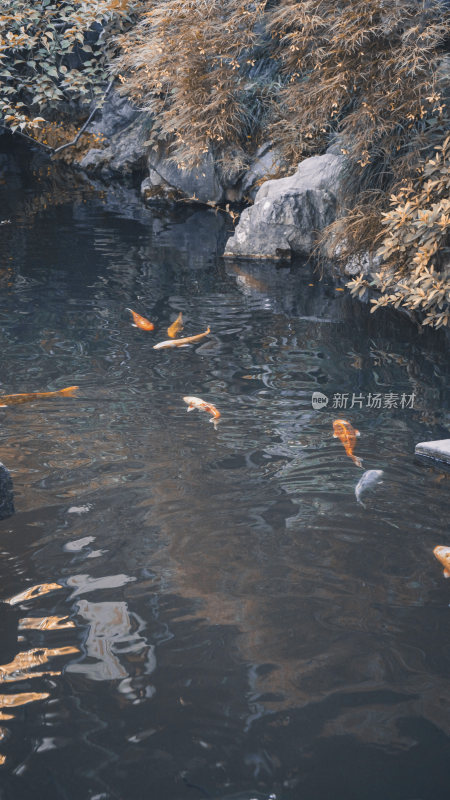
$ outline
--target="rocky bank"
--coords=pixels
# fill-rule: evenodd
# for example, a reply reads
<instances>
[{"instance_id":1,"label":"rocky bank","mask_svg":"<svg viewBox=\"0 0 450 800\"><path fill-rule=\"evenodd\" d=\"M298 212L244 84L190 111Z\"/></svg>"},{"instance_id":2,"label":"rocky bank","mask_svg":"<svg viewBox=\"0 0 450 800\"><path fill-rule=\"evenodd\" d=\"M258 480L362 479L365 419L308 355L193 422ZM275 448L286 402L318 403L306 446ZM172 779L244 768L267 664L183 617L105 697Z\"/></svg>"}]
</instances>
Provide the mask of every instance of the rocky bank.
<instances>
[{"instance_id":1,"label":"rocky bank","mask_svg":"<svg viewBox=\"0 0 450 800\"><path fill-rule=\"evenodd\" d=\"M81 160L80 167L92 179L98 179L107 183L119 179L137 186L144 202L151 202L155 199L181 199L195 201L213 206L231 203L247 203L235 230L226 245L225 254L234 257L284 259L292 256L309 257L314 250L318 233L335 220L338 211L341 177L345 160L344 156L331 152L303 160L294 175L276 179L280 169L280 157L275 147L269 142L260 147L250 160L246 169L225 174L210 152L206 153L202 163L194 170L181 169L168 157L167 148L161 143L150 145L152 115L138 110L116 92L112 92L106 101L100 116L91 126L91 131L102 137L105 147L92 149Z\"/></svg>"}]
</instances>

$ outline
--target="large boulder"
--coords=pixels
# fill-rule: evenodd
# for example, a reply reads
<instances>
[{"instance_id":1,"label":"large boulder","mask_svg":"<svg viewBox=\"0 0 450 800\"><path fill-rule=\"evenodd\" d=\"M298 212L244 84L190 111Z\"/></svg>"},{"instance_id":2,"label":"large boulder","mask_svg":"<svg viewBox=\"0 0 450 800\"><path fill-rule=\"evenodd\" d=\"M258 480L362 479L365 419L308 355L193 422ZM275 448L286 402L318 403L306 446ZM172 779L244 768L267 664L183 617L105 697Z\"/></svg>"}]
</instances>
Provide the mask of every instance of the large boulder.
<instances>
[{"instance_id":1,"label":"large boulder","mask_svg":"<svg viewBox=\"0 0 450 800\"><path fill-rule=\"evenodd\" d=\"M321 156L314 156L301 162L295 174L286 178L266 181L256 193L254 205L244 210L234 234L227 243L225 256L240 256L264 258L278 258L296 254L306 257L310 255L317 238L317 234L333 221L336 215L337 201L345 158L341 155L328 153Z\"/></svg>"},{"instance_id":2,"label":"large boulder","mask_svg":"<svg viewBox=\"0 0 450 800\"><path fill-rule=\"evenodd\" d=\"M118 175L125 178L137 173L142 175L146 169L146 158L148 147L146 143L152 126L152 115L140 111L125 98L113 91L106 99L102 109L101 117L90 125L89 131L102 138L104 147L90 149L80 162L80 167L88 173L99 174L103 179Z\"/></svg>"},{"instance_id":3,"label":"large boulder","mask_svg":"<svg viewBox=\"0 0 450 800\"><path fill-rule=\"evenodd\" d=\"M219 178L213 156L211 152L206 153L202 161L195 169L184 169L180 167L169 157L165 146L161 145L149 151L147 158L147 164L149 172L141 187L141 192L144 198L149 198L156 194L170 196L174 193L205 203L220 203L225 197L225 188Z\"/></svg>"},{"instance_id":4,"label":"large boulder","mask_svg":"<svg viewBox=\"0 0 450 800\"><path fill-rule=\"evenodd\" d=\"M256 152L250 163L249 167L242 179L240 186L240 195L239 199L249 199L254 200L259 189L262 183L268 180L278 172L282 161L280 152L269 142L262 145Z\"/></svg>"},{"instance_id":5,"label":"large boulder","mask_svg":"<svg viewBox=\"0 0 450 800\"><path fill-rule=\"evenodd\" d=\"M226 169L215 160L211 151L205 154L201 162L196 168L188 170L177 166L168 154L166 145L162 144L148 152L148 162L149 174L141 186L141 192L145 199L156 195L171 196L175 193L207 203L241 202L246 199L253 199L262 181L278 171L280 162L280 155L270 142L259 148L250 160L247 168Z\"/></svg>"}]
</instances>

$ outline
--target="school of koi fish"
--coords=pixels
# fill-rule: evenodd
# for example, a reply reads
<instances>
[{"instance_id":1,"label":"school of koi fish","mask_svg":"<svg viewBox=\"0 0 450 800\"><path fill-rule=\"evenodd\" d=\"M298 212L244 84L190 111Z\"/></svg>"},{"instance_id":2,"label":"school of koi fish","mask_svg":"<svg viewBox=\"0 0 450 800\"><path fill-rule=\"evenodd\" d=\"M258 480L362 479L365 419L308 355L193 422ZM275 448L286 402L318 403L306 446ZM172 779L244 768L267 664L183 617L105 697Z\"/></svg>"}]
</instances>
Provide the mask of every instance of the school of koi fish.
<instances>
[{"instance_id":1,"label":"school of koi fish","mask_svg":"<svg viewBox=\"0 0 450 800\"><path fill-rule=\"evenodd\" d=\"M177 339L178 334L184 327L181 311L167 329L168 339L153 345L153 350L188 347L192 344L201 341L211 333L209 325L205 332ZM359 431L353 427L349 421L344 419L338 419L333 422L333 438L338 438L344 447L346 454L358 468L363 468L362 461L354 452ZM78 386L71 386L56 391L25 393L6 395L0 395L0 408L16 405L57 396L68 397L73 397L79 388ZM183 401L187 404L187 411L197 410L206 412L211 416L210 421L216 431L222 414L213 404L195 396L188 395L183 397ZM355 496L358 503L365 507L361 499L364 494L382 482L383 470L366 470L355 487ZM434 555L444 568L443 572L444 578L450 578L450 547L444 546L436 546L433 551ZM141 330L148 332L154 331L154 323L130 308L126 308L132 315L132 326ZM242 376L247 378L253 376Z\"/></svg>"}]
</instances>

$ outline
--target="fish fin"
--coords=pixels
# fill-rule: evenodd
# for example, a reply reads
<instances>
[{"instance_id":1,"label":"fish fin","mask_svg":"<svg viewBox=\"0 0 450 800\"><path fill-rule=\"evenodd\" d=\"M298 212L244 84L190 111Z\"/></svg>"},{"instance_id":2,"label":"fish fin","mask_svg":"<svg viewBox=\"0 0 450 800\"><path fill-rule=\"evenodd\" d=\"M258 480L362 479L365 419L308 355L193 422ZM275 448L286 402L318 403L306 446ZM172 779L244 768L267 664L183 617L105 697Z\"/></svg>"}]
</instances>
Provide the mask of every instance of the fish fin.
<instances>
[{"instance_id":1,"label":"fish fin","mask_svg":"<svg viewBox=\"0 0 450 800\"><path fill-rule=\"evenodd\" d=\"M191 405L187 407L187 412L189 412L195 410L195 406L193 405Z\"/></svg>"},{"instance_id":2,"label":"fish fin","mask_svg":"<svg viewBox=\"0 0 450 800\"><path fill-rule=\"evenodd\" d=\"M355 434L358 438L361 435L359 430L355 429Z\"/></svg>"},{"instance_id":3,"label":"fish fin","mask_svg":"<svg viewBox=\"0 0 450 800\"><path fill-rule=\"evenodd\" d=\"M179 349L189 347L191 347L191 344L185 344L179 345L173 344L172 347L177 347ZM176 341L175 339L174 341Z\"/></svg>"},{"instance_id":4,"label":"fish fin","mask_svg":"<svg viewBox=\"0 0 450 800\"><path fill-rule=\"evenodd\" d=\"M366 505L359 499L357 499L358 504L359 504L364 508L366 508Z\"/></svg>"},{"instance_id":5,"label":"fish fin","mask_svg":"<svg viewBox=\"0 0 450 800\"><path fill-rule=\"evenodd\" d=\"M443 574L446 579L450 578L450 572L446 569L444 569Z\"/></svg>"},{"instance_id":6,"label":"fish fin","mask_svg":"<svg viewBox=\"0 0 450 800\"><path fill-rule=\"evenodd\" d=\"M137 325L135 323L131 323L131 326L137 328Z\"/></svg>"},{"instance_id":7,"label":"fish fin","mask_svg":"<svg viewBox=\"0 0 450 800\"><path fill-rule=\"evenodd\" d=\"M333 433L333 438L338 438L337 434Z\"/></svg>"},{"instance_id":8,"label":"fish fin","mask_svg":"<svg viewBox=\"0 0 450 800\"><path fill-rule=\"evenodd\" d=\"M6 408L7 406L7 404L0 404L0 408Z\"/></svg>"}]
</instances>

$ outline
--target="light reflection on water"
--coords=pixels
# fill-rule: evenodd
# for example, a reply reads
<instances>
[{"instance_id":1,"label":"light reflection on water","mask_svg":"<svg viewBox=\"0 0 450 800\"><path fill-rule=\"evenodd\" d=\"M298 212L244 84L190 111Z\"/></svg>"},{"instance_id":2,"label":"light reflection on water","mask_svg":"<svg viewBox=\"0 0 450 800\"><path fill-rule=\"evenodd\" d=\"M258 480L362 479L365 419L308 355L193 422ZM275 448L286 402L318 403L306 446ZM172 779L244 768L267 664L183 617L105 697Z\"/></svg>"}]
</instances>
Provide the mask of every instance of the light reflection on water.
<instances>
[{"instance_id":1,"label":"light reflection on water","mask_svg":"<svg viewBox=\"0 0 450 800\"><path fill-rule=\"evenodd\" d=\"M27 194L27 212L1 231L0 392L50 391L77 383L79 396L0 410L0 458L13 472L16 515L0 523L2 600L0 618L3 647L0 671L5 797L27 799L37 789L45 797L171 798L275 795L286 800L349 797L438 800L448 796L444 754L448 745L448 588L431 553L435 544L448 544L449 479L413 461L414 442L448 435L448 359L440 339L419 335L410 324L370 315L308 270L240 263L223 264L216 258L228 221L210 211L136 211L132 204L114 212L87 197L41 212ZM354 409L346 414L361 432L357 451L366 469L384 469L384 481L361 507L353 491L361 474L332 435L333 409L312 410L311 395L315 392L416 392L415 409ZM198 347L169 351L151 350L181 310L187 336L211 326L213 336ZM182 398L187 393L210 399L223 414L216 432L205 414L187 414ZM130 327L128 305L155 322L154 335Z\"/></svg>"}]
</instances>

